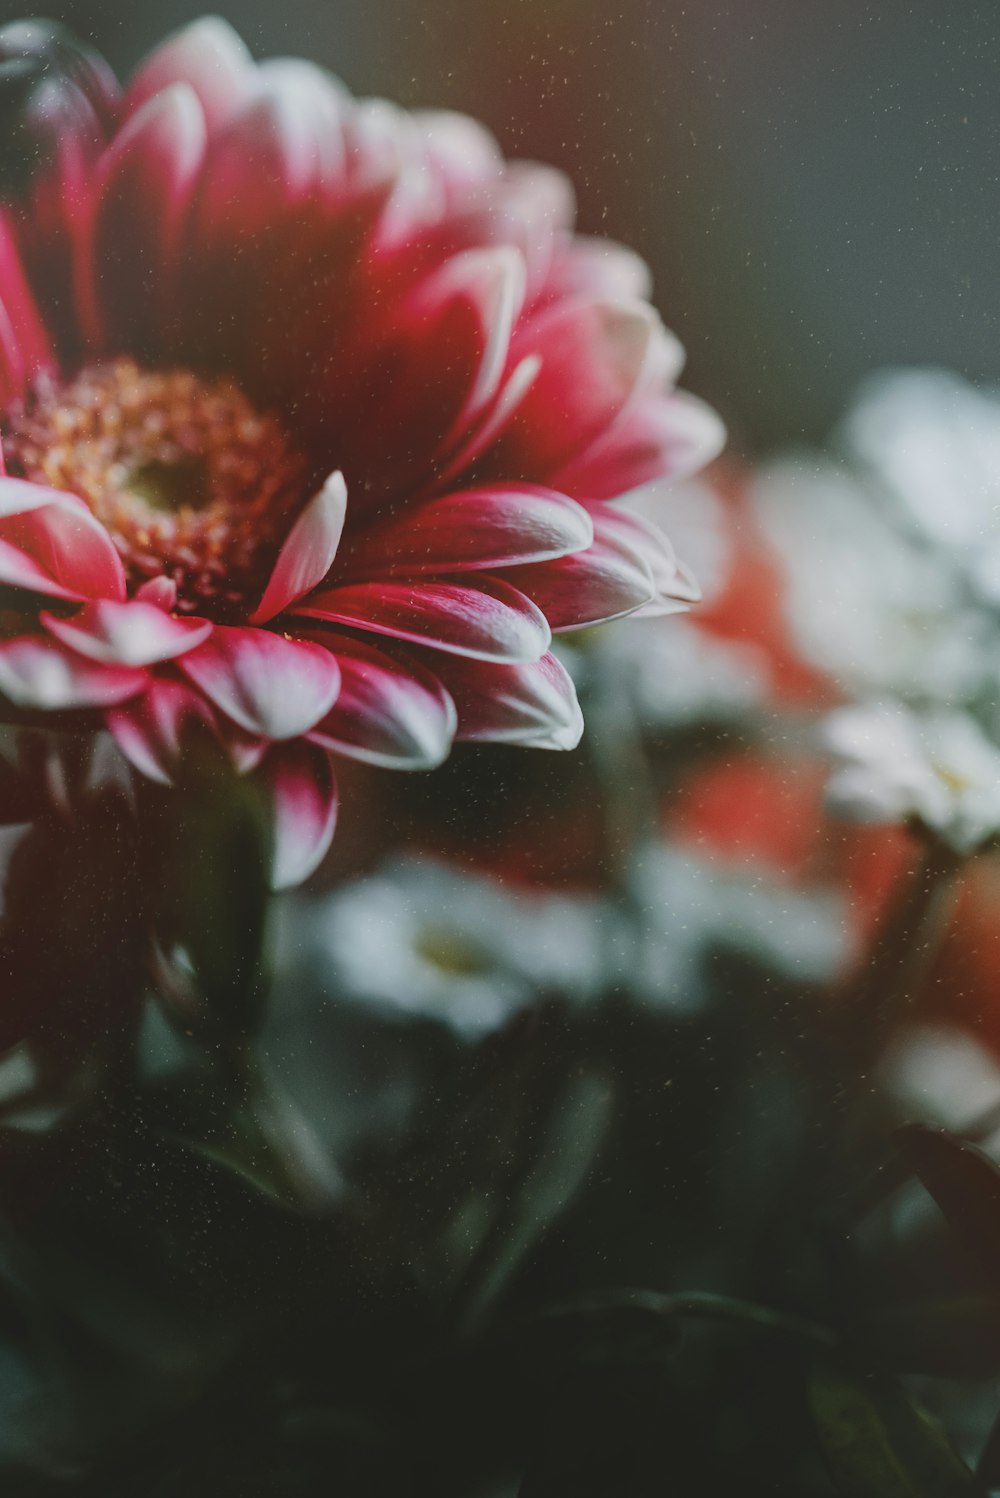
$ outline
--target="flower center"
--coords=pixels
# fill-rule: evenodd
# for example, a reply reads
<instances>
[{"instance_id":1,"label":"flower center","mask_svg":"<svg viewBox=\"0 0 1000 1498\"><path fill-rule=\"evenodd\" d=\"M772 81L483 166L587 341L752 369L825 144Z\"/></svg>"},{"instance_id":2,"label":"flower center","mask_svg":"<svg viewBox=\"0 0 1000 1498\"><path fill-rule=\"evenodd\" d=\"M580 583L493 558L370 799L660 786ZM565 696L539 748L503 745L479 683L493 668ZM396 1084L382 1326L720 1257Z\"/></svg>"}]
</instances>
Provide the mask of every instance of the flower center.
<instances>
[{"instance_id":1,"label":"flower center","mask_svg":"<svg viewBox=\"0 0 1000 1498\"><path fill-rule=\"evenodd\" d=\"M178 611L206 613L218 619L234 619L260 596L282 538L306 492L306 465L273 415L257 411L232 380L222 378L203 380L186 370L145 371L128 358L87 366L67 384L39 383L25 400L0 417L5 457L11 474L79 495L107 529L123 561L131 590L159 575L173 579L178 589Z\"/></svg>"}]
</instances>

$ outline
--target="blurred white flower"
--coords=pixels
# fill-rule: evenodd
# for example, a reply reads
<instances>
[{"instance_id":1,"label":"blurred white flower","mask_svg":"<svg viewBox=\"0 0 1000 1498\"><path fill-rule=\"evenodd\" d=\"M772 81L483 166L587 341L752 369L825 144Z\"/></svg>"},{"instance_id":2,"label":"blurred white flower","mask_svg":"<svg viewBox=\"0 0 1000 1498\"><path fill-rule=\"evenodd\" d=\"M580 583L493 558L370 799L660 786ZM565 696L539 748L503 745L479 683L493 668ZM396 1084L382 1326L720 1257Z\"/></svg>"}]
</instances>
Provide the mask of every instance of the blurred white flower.
<instances>
[{"instance_id":1,"label":"blurred white flower","mask_svg":"<svg viewBox=\"0 0 1000 1498\"><path fill-rule=\"evenodd\" d=\"M875 704L839 708L825 719L822 732L826 745L839 763L827 786L830 809L850 819L873 822L918 821L957 852L969 854L1000 835L1000 751L967 713L916 713L900 704Z\"/></svg>"},{"instance_id":2,"label":"blurred white flower","mask_svg":"<svg viewBox=\"0 0 1000 1498\"><path fill-rule=\"evenodd\" d=\"M473 1039L499 1027L543 992L586 1002L598 992L605 969L600 903L595 899L509 890L493 879L413 856L399 859L373 875L326 896L299 901L286 910L282 944L284 959L315 975L332 996L392 1015L432 1018Z\"/></svg>"},{"instance_id":3,"label":"blurred white flower","mask_svg":"<svg viewBox=\"0 0 1000 1498\"><path fill-rule=\"evenodd\" d=\"M283 907L276 960L285 987L324 996L387 1020L422 1019L442 1024L472 1041L504 1025L519 1011L545 997L584 1007L607 995L676 1015L699 1011L711 996L712 962L720 953L739 954L778 974L808 981L828 979L841 965L846 951L841 905L835 895L792 890L764 873L723 869L715 862L654 842L638 850L624 901L605 895L557 894L509 889L494 880L415 855L397 859L372 875L321 897L295 899Z\"/></svg>"},{"instance_id":4,"label":"blurred white flower","mask_svg":"<svg viewBox=\"0 0 1000 1498\"><path fill-rule=\"evenodd\" d=\"M992 620L962 602L962 591L952 570L940 558L894 526L875 500L846 470L827 460L803 457L783 460L762 471L755 483L752 502L764 535L784 565L788 619L802 654L833 677L847 693L888 693L923 702L952 706L967 702L994 673L995 633Z\"/></svg>"},{"instance_id":5,"label":"blurred white flower","mask_svg":"<svg viewBox=\"0 0 1000 1498\"><path fill-rule=\"evenodd\" d=\"M849 950L842 899L832 891L806 891L790 887L763 870L733 869L663 844L650 844L638 855L632 878L632 895L641 913L634 957L626 978L643 1001L656 1007L696 1006L702 1002L711 980L710 961L721 953L737 954L780 976L810 982L827 980L840 970Z\"/></svg>"},{"instance_id":6,"label":"blurred white flower","mask_svg":"<svg viewBox=\"0 0 1000 1498\"><path fill-rule=\"evenodd\" d=\"M1000 400L996 392L977 389L949 371L937 369L887 371L867 381L842 427L843 440L850 454L866 468L905 525L955 565L968 588L990 606L1000 606Z\"/></svg>"},{"instance_id":7,"label":"blurred white flower","mask_svg":"<svg viewBox=\"0 0 1000 1498\"><path fill-rule=\"evenodd\" d=\"M929 1026L919 1026L902 1033L887 1056L882 1071L884 1083L900 1107L916 1119L962 1132L988 1111L1000 1108L1000 1070L994 1057L971 1037L958 1031Z\"/></svg>"},{"instance_id":8,"label":"blurred white flower","mask_svg":"<svg viewBox=\"0 0 1000 1498\"><path fill-rule=\"evenodd\" d=\"M614 680L618 694L624 693L631 711L646 729L657 730L688 727L700 723L730 722L761 706L769 698L771 674L765 652L748 642L722 640L699 628L696 620L675 616L664 629L657 620L624 620L597 635L588 665L606 681ZM585 692L587 683L577 681Z\"/></svg>"}]
</instances>

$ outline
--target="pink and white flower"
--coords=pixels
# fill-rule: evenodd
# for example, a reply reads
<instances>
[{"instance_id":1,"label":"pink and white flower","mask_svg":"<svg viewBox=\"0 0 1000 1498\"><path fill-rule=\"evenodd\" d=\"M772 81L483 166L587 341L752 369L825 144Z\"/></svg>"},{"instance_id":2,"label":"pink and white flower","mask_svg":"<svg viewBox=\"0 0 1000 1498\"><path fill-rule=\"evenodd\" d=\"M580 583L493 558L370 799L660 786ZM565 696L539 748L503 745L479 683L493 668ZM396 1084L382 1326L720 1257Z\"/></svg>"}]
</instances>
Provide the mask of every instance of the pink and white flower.
<instances>
[{"instance_id":1,"label":"pink and white flower","mask_svg":"<svg viewBox=\"0 0 1000 1498\"><path fill-rule=\"evenodd\" d=\"M162 44L112 103L112 130L72 123L46 179L44 216L35 197L8 201L0 216L0 425L7 471L0 484L0 698L15 715L110 731L138 773L169 783L194 732L214 735L240 773L258 776L275 803L279 882L296 882L319 862L333 829L337 754L410 770L440 764L457 738L572 748L582 728L572 683L550 651L552 634L641 610L673 610L695 593L664 536L611 502L650 480L691 472L719 447L721 426L704 404L674 389L682 352L649 305L646 268L625 249L573 235L570 189L557 171L503 160L493 140L469 119L353 100L332 77L302 61L255 62L225 23L207 18Z\"/></svg>"}]
</instances>

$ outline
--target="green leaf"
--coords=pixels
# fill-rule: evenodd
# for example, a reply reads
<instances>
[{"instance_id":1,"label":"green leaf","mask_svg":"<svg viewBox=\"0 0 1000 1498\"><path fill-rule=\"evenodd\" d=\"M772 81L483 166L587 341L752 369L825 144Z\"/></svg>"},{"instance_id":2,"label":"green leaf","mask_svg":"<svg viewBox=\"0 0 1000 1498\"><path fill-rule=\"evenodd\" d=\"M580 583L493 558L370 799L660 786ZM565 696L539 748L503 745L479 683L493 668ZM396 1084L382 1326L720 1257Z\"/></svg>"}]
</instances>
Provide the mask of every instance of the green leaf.
<instances>
[{"instance_id":1,"label":"green leaf","mask_svg":"<svg viewBox=\"0 0 1000 1498\"><path fill-rule=\"evenodd\" d=\"M809 1399L817 1434L838 1492L848 1498L969 1498L980 1491L971 1472L959 1458L940 1423L894 1380L858 1378L829 1364L818 1363L810 1376Z\"/></svg>"}]
</instances>

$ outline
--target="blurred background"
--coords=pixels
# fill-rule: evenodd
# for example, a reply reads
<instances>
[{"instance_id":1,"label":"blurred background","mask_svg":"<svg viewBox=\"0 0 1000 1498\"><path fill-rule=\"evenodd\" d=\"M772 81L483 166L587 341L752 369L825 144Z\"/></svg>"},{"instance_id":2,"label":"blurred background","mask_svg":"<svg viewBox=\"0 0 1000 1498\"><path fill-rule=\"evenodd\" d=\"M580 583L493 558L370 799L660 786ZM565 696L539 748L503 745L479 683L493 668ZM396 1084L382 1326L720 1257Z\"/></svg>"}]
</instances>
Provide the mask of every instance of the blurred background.
<instances>
[{"instance_id":1,"label":"blurred background","mask_svg":"<svg viewBox=\"0 0 1000 1498\"><path fill-rule=\"evenodd\" d=\"M498 0L486 7L450 0L223 0L216 6L257 52L307 55L336 71L356 93L385 95L407 106L443 106L470 112L490 125L506 151L563 167L576 183L582 227L634 245L654 267L657 305L689 350L688 384L723 412L738 447L750 452L825 434L859 378L870 368L901 363L942 364L980 382L1000 376L997 300L993 290L1000 230L1000 101L996 87L1000 40L993 3L886 0L804 5L796 0L620 0L613 7L588 0ZM164 33L209 8L206 0L62 0L52 13L96 44L123 73Z\"/></svg>"}]
</instances>

